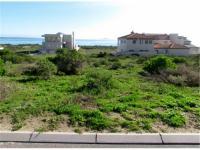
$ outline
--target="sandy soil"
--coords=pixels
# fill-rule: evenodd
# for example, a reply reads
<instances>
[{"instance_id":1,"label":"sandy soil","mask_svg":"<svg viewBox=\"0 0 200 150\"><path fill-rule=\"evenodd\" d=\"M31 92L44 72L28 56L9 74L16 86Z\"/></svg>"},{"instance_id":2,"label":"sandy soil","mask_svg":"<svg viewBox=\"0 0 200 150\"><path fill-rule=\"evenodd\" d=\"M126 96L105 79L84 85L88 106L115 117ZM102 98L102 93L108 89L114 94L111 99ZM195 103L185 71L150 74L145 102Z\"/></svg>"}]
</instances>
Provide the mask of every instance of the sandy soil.
<instances>
[{"instance_id":1,"label":"sandy soil","mask_svg":"<svg viewBox=\"0 0 200 150\"><path fill-rule=\"evenodd\" d=\"M160 132L165 133L200 133L200 125L197 124L198 120L194 120L194 116L192 114L188 114L187 119L188 120L186 125L184 126L186 127L178 128L174 128L162 123L163 122L155 122L152 126L152 131L150 132L156 133ZM24 126L20 129L17 131L36 131L39 129L48 130L48 121L52 116L52 114L45 114L42 116L28 118L24 123ZM81 132L91 132L93 131L88 131L87 129L79 127L78 128L74 127L74 128L68 125L68 118L66 115L61 122L58 125L56 129L51 132L74 132L76 128L77 129ZM10 118L7 116L5 115L0 117L0 131L10 131L12 130L12 126ZM122 118L119 114L115 113L113 113L108 116L111 116L113 118ZM119 128L115 130L117 131L115 132L122 132L127 133L127 130ZM102 132L111 132L106 130Z\"/></svg>"}]
</instances>

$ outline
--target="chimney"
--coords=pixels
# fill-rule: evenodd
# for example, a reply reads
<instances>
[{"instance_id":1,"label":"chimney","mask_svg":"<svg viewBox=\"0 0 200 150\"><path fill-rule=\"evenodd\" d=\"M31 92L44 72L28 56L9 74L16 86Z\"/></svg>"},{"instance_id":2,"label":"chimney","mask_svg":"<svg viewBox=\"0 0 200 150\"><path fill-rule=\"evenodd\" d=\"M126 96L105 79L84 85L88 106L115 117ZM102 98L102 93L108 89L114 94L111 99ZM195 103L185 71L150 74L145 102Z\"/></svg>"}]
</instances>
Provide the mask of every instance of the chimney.
<instances>
[{"instance_id":1,"label":"chimney","mask_svg":"<svg viewBox=\"0 0 200 150\"><path fill-rule=\"evenodd\" d=\"M74 32L72 32L72 49L75 49L74 42Z\"/></svg>"}]
</instances>

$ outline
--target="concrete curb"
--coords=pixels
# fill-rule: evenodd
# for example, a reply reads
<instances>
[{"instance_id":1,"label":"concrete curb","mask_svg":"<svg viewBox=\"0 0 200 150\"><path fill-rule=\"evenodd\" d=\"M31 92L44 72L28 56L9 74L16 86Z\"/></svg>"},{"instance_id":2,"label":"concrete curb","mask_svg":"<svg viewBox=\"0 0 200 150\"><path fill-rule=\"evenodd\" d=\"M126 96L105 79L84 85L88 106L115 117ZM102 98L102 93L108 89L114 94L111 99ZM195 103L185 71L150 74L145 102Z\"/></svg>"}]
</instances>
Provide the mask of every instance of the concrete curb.
<instances>
[{"instance_id":1,"label":"concrete curb","mask_svg":"<svg viewBox=\"0 0 200 150\"><path fill-rule=\"evenodd\" d=\"M54 133L50 132L52 133L33 133L30 139L30 142L58 142L75 143L95 143L96 141L96 134L94 133L86 133L82 134L72 133Z\"/></svg>"},{"instance_id":2,"label":"concrete curb","mask_svg":"<svg viewBox=\"0 0 200 150\"><path fill-rule=\"evenodd\" d=\"M0 141L3 142L21 142L25 141L25 142L29 141L31 136L32 132L0 132Z\"/></svg>"},{"instance_id":3,"label":"concrete curb","mask_svg":"<svg viewBox=\"0 0 200 150\"><path fill-rule=\"evenodd\" d=\"M128 144L133 143L135 144L140 143L147 143L162 144L162 141L159 134L140 134L130 133L126 134L116 133L97 133L97 143L130 143Z\"/></svg>"},{"instance_id":4,"label":"concrete curb","mask_svg":"<svg viewBox=\"0 0 200 150\"><path fill-rule=\"evenodd\" d=\"M193 144L200 144L200 134L196 133L193 134L191 133L182 134L184 133L177 134L175 133L173 134L161 133L162 139L164 144L173 144L178 143Z\"/></svg>"},{"instance_id":5,"label":"concrete curb","mask_svg":"<svg viewBox=\"0 0 200 150\"><path fill-rule=\"evenodd\" d=\"M127 134L123 133L84 133L82 134L66 132L46 132L42 133L34 132L14 132L7 131L3 132L0 132L0 142L26 142L47 143L81 143L102 144L134 144L200 144L200 134L196 133L176 133L178 134L172 133L142 133L144 134L130 133Z\"/></svg>"}]
</instances>

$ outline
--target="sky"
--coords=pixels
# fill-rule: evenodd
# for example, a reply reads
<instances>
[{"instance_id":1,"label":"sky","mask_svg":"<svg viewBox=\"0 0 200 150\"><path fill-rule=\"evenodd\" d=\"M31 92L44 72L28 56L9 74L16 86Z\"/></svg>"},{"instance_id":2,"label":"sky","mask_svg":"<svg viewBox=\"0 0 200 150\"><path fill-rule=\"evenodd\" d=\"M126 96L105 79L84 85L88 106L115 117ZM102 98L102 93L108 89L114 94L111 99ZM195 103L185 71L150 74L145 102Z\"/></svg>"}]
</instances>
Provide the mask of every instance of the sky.
<instances>
[{"instance_id":1,"label":"sky","mask_svg":"<svg viewBox=\"0 0 200 150\"><path fill-rule=\"evenodd\" d=\"M200 24L199 17L200 11L199 6L199 0L72 0L45 1L41 2L24 0L20 2L8 0L0 0L0 36L30 37L41 37L41 34L62 32L67 33L75 32L75 37L79 39L103 39L101 38L115 39L120 36L128 34L132 31L142 33L177 33L187 37L195 44L200 46L199 30Z\"/></svg>"}]
</instances>

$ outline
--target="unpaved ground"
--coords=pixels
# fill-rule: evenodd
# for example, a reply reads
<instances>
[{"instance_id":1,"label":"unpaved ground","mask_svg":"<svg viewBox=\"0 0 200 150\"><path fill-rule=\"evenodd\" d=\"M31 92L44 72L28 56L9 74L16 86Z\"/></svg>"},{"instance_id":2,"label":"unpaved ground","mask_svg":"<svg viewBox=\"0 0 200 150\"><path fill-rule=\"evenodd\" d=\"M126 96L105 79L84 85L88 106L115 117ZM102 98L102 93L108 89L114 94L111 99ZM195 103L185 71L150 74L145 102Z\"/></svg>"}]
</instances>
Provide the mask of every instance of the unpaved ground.
<instances>
[{"instance_id":1,"label":"unpaved ground","mask_svg":"<svg viewBox=\"0 0 200 150\"><path fill-rule=\"evenodd\" d=\"M58 123L58 125L53 129L49 129L49 125L50 127L48 120L51 118L51 114L46 114L43 116L33 117L29 118L24 122L24 126L20 129L17 131L39 131L43 132L43 131L62 132L86 132L93 132L83 127L75 127L69 126L67 117L64 117L62 121ZM186 118L188 119L188 121L185 127L179 128L174 128L162 123L163 122L157 122L153 124L152 125L152 132L156 133L160 132L167 133L200 133L200 126L196 123L194 121L191 115L190 118ZM5 115L0 117L0 131L10 131L12 130L12 126L10 118L7 116ZM115 132L122 132L126 133L129 132L125 129L118 128ZM117 117L117 115L112 113L113 117ZM111 132L105 130L101 132ZM146 131L141 131L144 132Z\"/></svg>"}]
</instances>

